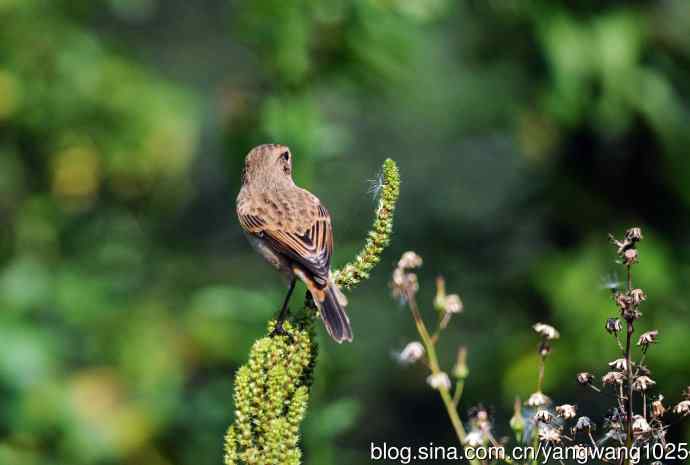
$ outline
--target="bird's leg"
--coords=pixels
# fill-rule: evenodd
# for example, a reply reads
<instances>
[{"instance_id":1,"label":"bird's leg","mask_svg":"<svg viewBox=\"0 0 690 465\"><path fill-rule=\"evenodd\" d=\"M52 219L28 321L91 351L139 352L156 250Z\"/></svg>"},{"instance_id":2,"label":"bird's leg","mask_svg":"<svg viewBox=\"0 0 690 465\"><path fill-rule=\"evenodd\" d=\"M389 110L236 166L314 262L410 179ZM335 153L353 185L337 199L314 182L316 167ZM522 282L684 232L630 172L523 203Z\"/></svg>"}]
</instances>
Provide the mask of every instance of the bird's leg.
<instances>
[{"instance_id":1,"label":"bird's leg","mask_svg":"<svg viewBox=\"0 0 690 465\"><path fill-rule=\"evenodd\" d=\"M290 280L288 291L277 319L275 327L270 336L283 335L288 334L283 327L283 323L289 314L288 302L295 287L296 281L295 277L291 277Z\"/></svg>"}]
</instances>

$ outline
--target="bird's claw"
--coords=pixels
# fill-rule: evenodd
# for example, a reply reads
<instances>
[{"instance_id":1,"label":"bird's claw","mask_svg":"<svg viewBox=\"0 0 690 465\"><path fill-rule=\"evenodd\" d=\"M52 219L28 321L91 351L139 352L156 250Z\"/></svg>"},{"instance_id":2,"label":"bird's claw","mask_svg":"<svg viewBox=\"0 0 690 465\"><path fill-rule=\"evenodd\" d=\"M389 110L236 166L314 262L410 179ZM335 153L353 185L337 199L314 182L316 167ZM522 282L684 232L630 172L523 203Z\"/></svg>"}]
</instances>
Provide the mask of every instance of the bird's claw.
<instances>
[{"instance_id":1,"label":"bird's claw","mask_svg":"<svg viewBox=\"0 0 690 465\"><path fill-rule=\"evenodd\" d=\"M272 338L278 336L287 336L288 339L291 343L293 340L292 336L283 326L283 322L281 321L282 322L278 322L273 330L268 336Z\"/></svg>"}]
</instances>

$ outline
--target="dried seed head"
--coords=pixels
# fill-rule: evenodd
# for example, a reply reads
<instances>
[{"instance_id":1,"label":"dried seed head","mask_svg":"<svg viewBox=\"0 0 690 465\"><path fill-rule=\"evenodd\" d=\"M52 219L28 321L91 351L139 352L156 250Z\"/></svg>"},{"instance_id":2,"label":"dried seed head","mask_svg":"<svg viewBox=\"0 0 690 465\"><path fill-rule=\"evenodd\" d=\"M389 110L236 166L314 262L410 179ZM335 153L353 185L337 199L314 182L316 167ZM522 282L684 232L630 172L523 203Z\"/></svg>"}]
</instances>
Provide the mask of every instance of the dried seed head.
<instances>
[{"instance_id":1,"label":"dried seed head","mask_svg":"<svg viewBox=\"0 0 690 465\"><path fill-rule=\"evenodd\" d=\"M594 375L588 372L581 372L577 374L577 382L582 385L590 385L594 379Z\"/></svg>"},{"instance_id":2,"label":"dried seed head","mask_svg":"<svg viewBox=\"0 0 690 465\"><path fill-rule=\"evenodd\" d=\"M636 288L637 289L632 289L630 292L630 296L634 305L638 305L642 302L646 300L646 295L642 289Z\"/></svg>"},{"instance_id":3,"label":"dried seed head","mask_svg":"<svg viewBox=\"0 0 690 465\"><path fill-rule=\"evenodd\" d=\"M642 314L637 308L631 307L622 312L623 317L628 321L630 322L634 321L638 319L642 316Z\"/></svg>"},{"instance_id":4,"label":"dried seed head","mask_svg":"<svg viewBox=\"0 0 690 465\"><path fill-rule=\"evenodd\" d=\"M656 343L658 334L658 330L653 330L644 333L640 336L636 345L646 347L651 344Z\"/></svg>"},{"instance_id":5,"label":"dried seed head","mask_svg":"<svg viewBox=\"0 0 690 465\"><path fill-rule=\"evenodd\" d=\"M458 294L453 294L446 296L444 305L446 313L456 314L461 312L464 308L463 304Z\"/></svg>"},{"instance_id":6,"label":"dried seed head","mask_svg":"<svg viewBox=\"0 0 690 465\"><path fill-rule=\"evenodd\" d=\"M634 247L636 242L640 241L643 237L640 228L632 228L627 230L624 236L624 239L620 241L615 239L615 237L611 234L609 234L609 239L617 248L617 254L621 255L627 250Z\"/></svg>"},{"instance_id":7,"label":"dried seed head","mask_svg":"<svg viewBox=\"0 0 690 465\"><path fill-rule=\"evenodd\" d=\"M632 300L627 294L619 292L615 294L614 299L617 306L623 311L627 310L631 305L632 304Z\"/></svg>"},{"instance_id":8,"label":"dried seed head","mask_svg":"<svg viewBox=\"0 0 690 465\"><path fill-rule=\"evenodd\" d=\"M656 400L652 402L652 416L656 418L662 418L666 411L666 409L662 402L663 401L663 397L664 396L660 395L659 396Z\"/></svg>"},{"instance_id":9,"label":"dried seed head","mask_svg":"<svg viewBox=\"0 0 690 465\"><path fill-rule=\"evenodd\" d=\"M465 437L465 444L470 447L479 447L483 445L485 441L484 435L481 431L477 430L473 430L468 433Z\"/></svg>"},{"instance_id":10,"label":"dried seed head","mask_svg":"<svg viewBox=\"0 0 690 465\"><path fill-rule=\"evenodd\" d=\"M633 389L637 391L645 391L656 384L656 382L647 376L642 375L636 378L633 382Z\"/></svg>"},{"instance_id":11,"label":"dried seed head","mask_svg":"<svg viewBox=\"0 0 690 465\"><path fill-rule=\"evenodd\" d=\"M535 416L535 420L539 422L546 423L550 423L553 418L553 416L550 411L543 409L541 409L536 412Z\"/></svg>"},{"instance_id":12,"label":"dried seed head","mask_svg":"<svg viewBox=\"0 0 690 465\"><path fill-rule=\"evenodd\" d=\"M469 413L471 421L471 424L478 429L486 433L491 430L492 425L491 424L489 412L481 405L471 408Z\"/></svg>"},{"instance_id":13,"label":"dried seed head","mask_svg":"<svg viewBox=\"0 0 690 465\"><path fill-rule=\"evenodd\" d=\"M420 342L416 341L411 341L413 342L408 343L399 354L396 354L399 362L405 364L411 364L416 362L424 356L425 352L424 346Z\"/></svg>"},{"instance_id":14,"label":"dried seed head","mask_svg":"<svg viewBox=\"0 0 690 465\"><path fill-rule=\"evenodd\" d=\"M407 272L402 268L396 268L393 273L392 280L390 284L394 298L401 300L403 302L407 301L416 294L419 289L418 279L416 274Z\"/></svg>"},{"instance_id":15,"label":"dried seed head","mask_svg":"<svg viewBox=\"0 0 690 465\"><path fill-rule=\"evenodd\" d=\"M540 391L539 391L530 395L527 401L527 406L535 408L546 406L551 403L551 399Z\"/></svg>"},{"instance_id":16,"label":"dried seed head","mask_svg":"<svg viewBox=\"0 0 690 465\"><path fill-rule=\"evenodd\" d=\"M476 421L480 423L484 423L488 422L489 418L489 415L487 411L484 407L480 406L476 408L477 409L473 412L473 416Z\"/></svg>"},{"instance_id":17,"label":"dried seed head","mask_svg":"<svg viewBox=\"0 0 690 465\"><path fill-rule=\"evenodd\" d=\"M405 269L412 269L417 268L421 266L423 262L422 258L413 251L406 251L401 257L398 263L398 268Z\"/></svg>"},{"instance_id":18,"label":"dried seed head","mask_svg":"<svg viewBox=\"0 0 690 465\"><path fill-rule=\"evenodd\" d=\"M574 427L572 428L573 432L576 432L581 431L579 432L587 431L591 430L592 424L590 418L586 416L582 416L580 417L579 417Z\"/></svg>"},{"instance_id":19,"label":"dried seed head","mask_svg":"<svg viewBox=\"0 0 690 465\"><path fill-rule=\"evenodd\" d=\"M563 404L555 408L557 414L562 418L566 420L573 419L576 415L576 406L569 404Z\"/></svg>"},{"instance_id":20,"label":"dried seed head","mask_svg":"<svg viewBox=\"0 0 690 465\"><path fill-rule=\"evenodd\" d=\"M623 253L623 262L626 266L630 266L639 262L639 258L637 249L631 248L626 250Z\"/></svg>"},{"instance_id":21,"label":"dried seed head","mask_svg":"<svg viewBox=\"0 0 690 465\"><path fill-rule=\"evenodd\" d=\"M690 400L684 400L680 402L673 408L673 412L679 415L686 416L690 413Z\"/></svg>"},{"instance_id":22,"label":"dried seed head","mask_svg":"<svg viewBox=\"0 0 690 465\"><path fill-rule=\"evenodd\" d=\"M543 425L539 429L539 440L543 442L552 443L561 443L561 433L557 428L549 426Z\"/></svg>"},{"instance_id":23,"label":"dried seed head","mask_svg":"<svg viewBox=\"0 0 690 465\"><path fill-rule=\"evenodd\" d=\"M651 428L647 421L643 416L639 415L634 415L633 420L632 429L635 434L645 434L650 432Z\"/></svg>"},{"instance_id":24,"label":"dried seed head","mask_svg":"<svg viewBox=\"0 0 690 465\"><path fill-rule=\"evenodd\" d=\"M626 371L627 369L627 362L625 358L620 358L608 363L608 365L616 370L622 371Z\"/></svg>"},{"instance_id":25,"label":"dried seed head","mask_svg":"<svg viewBox=\"0 0 690 465\"><path fill-rule=\"evenodd\" d=\"M542 323L537 323L533 325L534 331L538 333L542 337L547 340L551 340L558 339L560 335L558 331L552 326Z\"/></svg>"},{"instance_id":26,"label":"dried seed head","mask_svg":"<svg viewBox=\"0 0 690 465\"><path fill-rule=\"evenodd\" d=\"M602 379L603 384L607 385L618 384L622 384L625 378L625 376L622 372L612 371L603 376Z\"/></svg>"},{"instance_id":27,"label":"dried seed head","mask_svg":"<svg viewBox=\"0 0 690 465\"><path fill-rule=\"evenodd\" d=\"M611 334L615 334L621 331L622 329L622 324L620 319L616 318L608 318L606 322L606 326L605 327L607 332Z\"/></svg>"},{"instance_id":28,"label":"dried seed head","mask_svg":"<svg viewBox=\"0 0 690 465\"><path fill-rule=\"evenodd\" d=\"M427 383L434 389L440 390L441 389L449 389L451 386L451 382L449 376L444 372L438 372L438 373L427 376Z\"/></svg>"},{"instance_id":29,"label":"dried seed head","mask_svg":"<svg viewBox=\"0 0 690 465\"><path fill-rule=\"evenodd\" d=\"M614 428L622 428L622 423L626 421L625 413L615 407L608 410L606 417L605 417L609 427Z\"/></svg>"},{"instance_id":30,"label":"dried seed head","mask_svg":"<svg viewBox=\"0 0 690 465\"><path fill-rule=\"evenodd\" d=\"M639 227L635 227L628 229L625 233L625 239L629 241L634 244L635 243L643 239L643 236Z\"/></svg>"}]
</instances>

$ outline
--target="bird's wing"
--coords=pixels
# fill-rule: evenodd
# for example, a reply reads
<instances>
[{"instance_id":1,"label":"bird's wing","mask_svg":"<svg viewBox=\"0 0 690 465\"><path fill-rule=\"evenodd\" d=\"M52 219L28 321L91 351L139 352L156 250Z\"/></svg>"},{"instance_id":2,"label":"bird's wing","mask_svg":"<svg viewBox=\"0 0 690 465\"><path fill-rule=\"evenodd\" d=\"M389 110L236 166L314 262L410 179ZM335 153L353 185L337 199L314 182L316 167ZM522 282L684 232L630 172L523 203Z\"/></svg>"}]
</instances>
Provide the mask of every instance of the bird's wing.
<instances>
[{"instance_id":1,"label":"bird's wing","mask_svg":"<svg viewBox=\"0 0 690 465\"><path fill-rule=\"evenodd\" d=\"M266 226L266 222L259 216L245 213L238 209L238 218L241 226L246 232L251 234L260 235Z\"/></svg>"},{"instance_id":2,"label":"bird's wing","mask_svg":"<svg viewBox=\"0 0 690 465\"><path fill-rule=\"evenodd\" d=\"M266 228L262 230L265 239L276 251L293 260L311 274L318 287L323 287L328 283L333 239L330 215L326 208L319 203L316 207L318 211L312 224L302 233L282 228Z\"/></svg>"}]
</instances>

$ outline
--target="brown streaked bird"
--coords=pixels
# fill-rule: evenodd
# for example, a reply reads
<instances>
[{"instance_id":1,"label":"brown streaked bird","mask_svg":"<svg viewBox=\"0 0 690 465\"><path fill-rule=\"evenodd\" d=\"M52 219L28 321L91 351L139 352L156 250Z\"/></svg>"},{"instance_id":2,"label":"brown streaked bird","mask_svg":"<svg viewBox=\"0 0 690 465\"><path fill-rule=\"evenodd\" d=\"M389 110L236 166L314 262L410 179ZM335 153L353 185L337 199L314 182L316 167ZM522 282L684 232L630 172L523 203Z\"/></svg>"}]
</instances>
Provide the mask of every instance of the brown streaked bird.
<instances>
[{"instance_id":1,"label":"brown streaked bird","mask_svg":"<svg viewBox=\"0 0 690 465\"><path fill-rule=\"evenodd\" d=\"M329 212L316 196L296 185L292 178L292 154L287 146L275 144L265 144L253 148L246 157L241 189L238 195L236 207L239 222L253 247L271 264L288 277L289 288L279 315L275 333L283 333L282 325L288 313L288 303L298 277L302 280L311 294L329 335L339 343L352 340L351 324L344 308L348 301L334 282L330 268L333 242L332 224Z\"/></svg>"}]
</instances>

